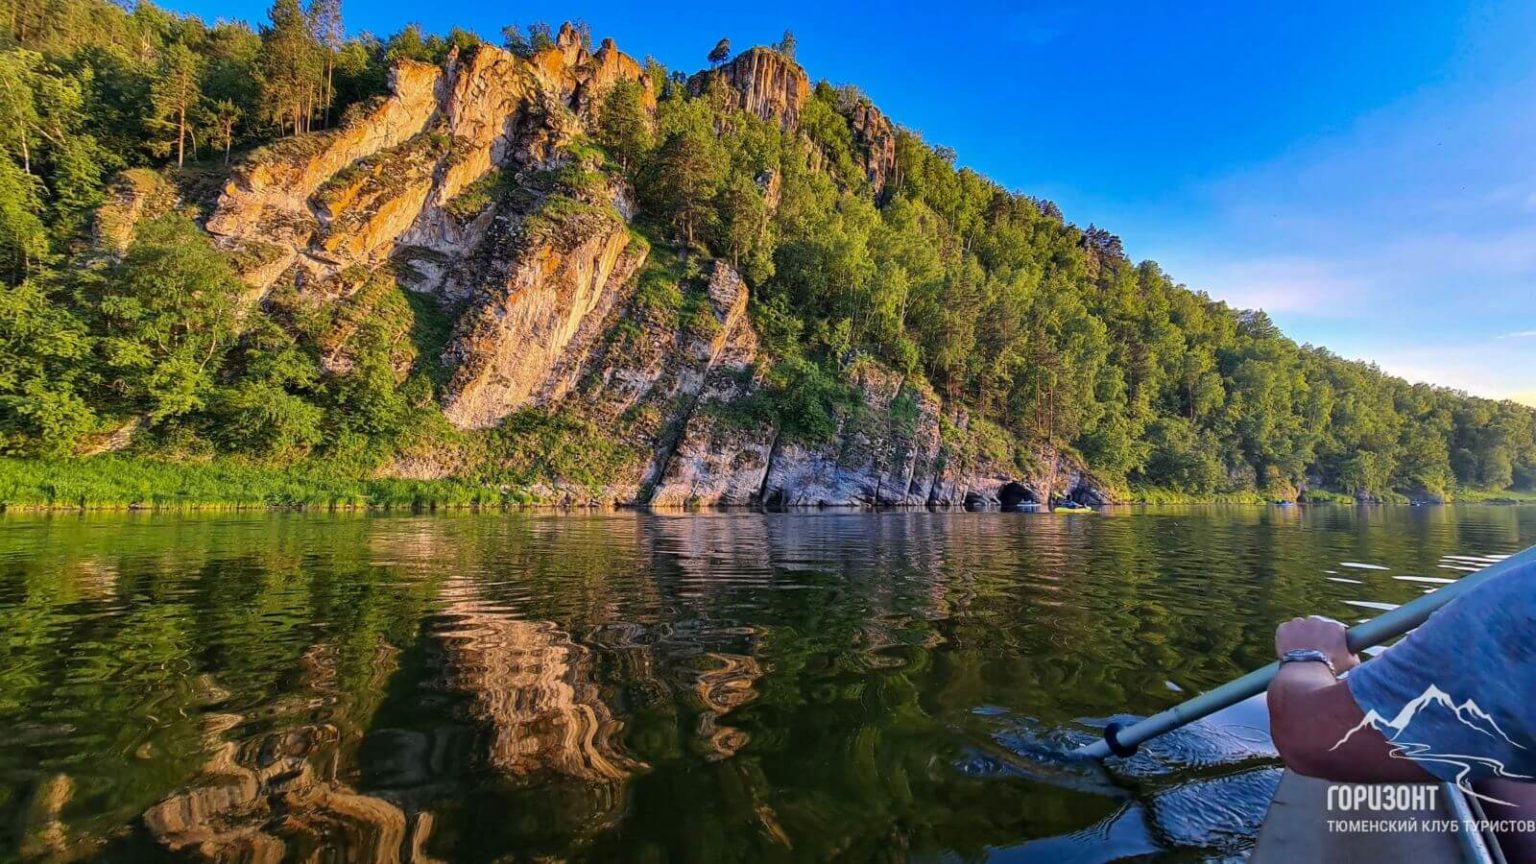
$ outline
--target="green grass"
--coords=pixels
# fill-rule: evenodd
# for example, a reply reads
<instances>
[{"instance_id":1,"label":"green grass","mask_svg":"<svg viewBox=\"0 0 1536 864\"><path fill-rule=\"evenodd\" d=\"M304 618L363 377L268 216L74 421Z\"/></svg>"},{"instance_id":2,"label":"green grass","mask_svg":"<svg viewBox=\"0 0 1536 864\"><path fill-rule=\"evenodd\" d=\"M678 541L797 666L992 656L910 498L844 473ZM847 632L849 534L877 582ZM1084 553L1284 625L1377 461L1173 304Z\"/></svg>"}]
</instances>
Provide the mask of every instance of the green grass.
<instances>
[{"instance_id":1,"label":"green grass","mask_svg":"<svg viewBox=\"0 0 1536 864\"><path fill-rule=\"evenodd\" d=\"M515 494L504 496L497 487L449 479L432 481L349 477L336 467L315 460L281 468L232 459L193 463L105 455L84 459L32 460L0 459L0 507L7 509L230 509L292 508L343 509L355 508L422 509L529 503L526 497Z\"/></svg>"},{"instance_id":2,"label":"green grass","mask_svg":"<svg viewBox=\"0 0 1536 864\"><path fill-rule=\"evenodd\" d=\"M1336 492L1320 489L1309 489L1300 497L1301 503L1314 504L1327 504L1354 505L1358 503L1356 498L1351 494Z\"/></svg>"},{"instance_id":3,"label":"green grass","mask_svg":"<svg viewBox=\"0 0 1536 864\"><path fill-rule=\"evenodd\" d=\"M453 198L447 204L445 208L450 214L463 222L475 218L507 191L512 181L510 174L500 169L492 169L489 173L465 187Z\"/></svg>"},{"instance_id":4,"label":"green grass","mask_svg":"<svg viewBox=\"0 0 1536 864\"><path fill-rule=\"evenodd\" d=\"M1253 504L1260 505L1272 503L1268 497L1257 491L1245 491L1194 493L1170 489L1142 487L1136 487L1129 490L1125 499L1126 503L1159 505L1220 503L1229 504Z\"/></svg>"},{"instance_id":5,"label":"green grass","mask_svg":"<svg viewBox=\"0 0 1536 864\"><path fill-rule=\"evenodd\" d=\"M1454 493L1453 500L1459 502L1482 503L1518 504L1536 504L1536 490L1500 490L1496 491L1474 490L1462 490Z\"/></svg>"},{"instance_id":6,"label":"green grass","mask_svg":"<svg viewBox=\"0 0 1536 864\"><path fill-rule=\"evenodd\" d=\"M1272 504L1271 498L1258 491L1192 493L1168 489L1138 487L1130 490L1125 497L1126 503L1147 504L1202 504L1213 503L1236 504ZM1447 503L1536 504L1536 491L1506 490L1495 491L1461 490L1447 496ZM1353 494L1312 488L1302 495L1299 503L1354 506L1359 504ZM1389 491L1375 495L1381 504L1406 505L1411 501L1409 496Z\"/></svg>"},{"instance_id":7,"label":"green grass","mask_svg":"<svg viewBox=\"0 0 1536 864\"><path fill-rule=\"evenodd\" d=\"M531 491L532 487L586 488L596 497L605 483L636 457L591 425L566 417L525 410L515 415L485 441L472 441L464 477L426 480L371 476L380 462L373 455L338 452L282 465L232 455L197 461L109 454L86 458L46 459L0 458L0 510L100 510L125 509L188 510L294 508L329 510L348 509L433 509L537 505L554 502ZM445 420L441 429L422 428L415 449L429 454L455 445Z\"/></svg>"},{"instance_id":8,"label":"green grass","mask_svg":"<svg viewBox=\"0 0 1536 864\"><path fill-rule=\"evenodd\" d=\"M637 287L630 304L638 311L666 325L675 326L685 306L685 295L681 283L681 266L674 253L663 248L653 248L637 277Z\"/></svg>"},{"instance_id":9,"label":"green grass","mask_svg":"<svg viewBox=\"0 0 1536 864\"><path fill-rule=\"evenodd\" d=\"M563 482L597 490L635 460L640 455L615 440L610 433L579 417L529 408L514 413L489 435L488 476L518 486L529 486L542 483Z\"/></svg>"}]
</instances>

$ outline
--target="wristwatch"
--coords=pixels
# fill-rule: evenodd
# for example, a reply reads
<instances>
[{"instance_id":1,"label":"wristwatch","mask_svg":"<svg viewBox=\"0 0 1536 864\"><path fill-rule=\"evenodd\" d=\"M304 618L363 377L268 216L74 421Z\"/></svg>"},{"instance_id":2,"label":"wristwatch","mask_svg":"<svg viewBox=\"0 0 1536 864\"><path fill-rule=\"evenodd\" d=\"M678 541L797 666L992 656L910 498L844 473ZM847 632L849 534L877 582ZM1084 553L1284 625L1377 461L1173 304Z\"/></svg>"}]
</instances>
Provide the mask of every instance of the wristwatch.
<instances>
[{"instance_id":1,"label":"wristwatch","mask_svg":"<svg viewBox=\"0 0 1536 864\"><path fill-rule=\"evenodd\" d=\"M1279 660L1280 665L1296 662L1321 662L1328 668L1331 673L1337 674L1333 664L1327 655L1318 649L1293 649L1284 653Z\"/></svg>"}]
</instances>

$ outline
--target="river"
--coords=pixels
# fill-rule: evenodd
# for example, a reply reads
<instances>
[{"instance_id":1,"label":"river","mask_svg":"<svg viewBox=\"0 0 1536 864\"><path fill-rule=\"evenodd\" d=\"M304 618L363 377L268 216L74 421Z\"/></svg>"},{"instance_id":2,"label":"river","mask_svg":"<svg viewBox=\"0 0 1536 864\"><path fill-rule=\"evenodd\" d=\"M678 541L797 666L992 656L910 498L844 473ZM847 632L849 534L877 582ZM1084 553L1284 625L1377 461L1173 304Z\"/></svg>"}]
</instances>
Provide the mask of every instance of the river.
<instances>
[{"instance_id":1,"label":"river","mask_svg":"<svg viewBox=\"0 0 1536 864\"><path fill-rule=\"evenodd\" d=\"M1107 717L1148 714L1271 660L1274 623L1309 612L1360 621L1536 540L1536 507L1454 506L1415 508L1122 507L1091 514L955 513L365 515L286 513L232 514L6 515L0 525L0 859L185 860L645 861L906 860L1101 861L1144 854L1182 860L1239 857L1250 847L1279 774L1260 705L1252 702L1162 740L1100 774L1030 758L1092 739Z\"/></svg>"}]
</instances>

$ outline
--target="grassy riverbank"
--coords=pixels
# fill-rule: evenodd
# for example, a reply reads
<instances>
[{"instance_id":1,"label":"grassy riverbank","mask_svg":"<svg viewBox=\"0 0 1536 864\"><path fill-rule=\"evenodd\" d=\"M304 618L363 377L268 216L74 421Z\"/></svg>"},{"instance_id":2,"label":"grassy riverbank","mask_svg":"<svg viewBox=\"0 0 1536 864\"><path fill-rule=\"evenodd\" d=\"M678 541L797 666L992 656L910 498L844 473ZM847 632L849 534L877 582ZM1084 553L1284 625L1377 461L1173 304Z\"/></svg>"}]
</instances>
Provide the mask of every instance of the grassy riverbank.
<instances>
[{"instance_id":1,"label":"grassy riverbank","mask_svg":"<svg viewBox=\"0 0 1536 864\"><path fill-rule=\"evenodd\" d=\"M1508 490L1501 491L1471 491L1458 494L1456 500L1460 502L1510 504L1536 504L1536 491Z\"/></svg>"},{"instance_id":2,"label":"grassy riverbank","mask_svg":"<svg viewBox=\"0 0 1536 864\"><path fill-rule=\"evenodd\" d=\"M1265 505L1274 503L1275 498L1258 491L1246 491L1193 494L1174 490L1154 488L1134 488L1126 494L1122 503L1156 505L1223 504ZM1325 490L1309 490L1301 495L1298 503L1311 504L1333 504L1353 506L1358 503L1353 495ZM1411 501L1405 496L1389 492L1380 496L1380 503L1395 504L1407 504Z\"/></svg>"},{"instance_id":3,"label":"grassy riverbank","mask_svg":"<svg viewBox=\"0 0 1536 864\"><path fill-rule=\"evenodd\" d=\"M1266 505L1274 503L1273 499L1257 492L1243 492L1194 495L1171 490L1153 489L1132 489L1121 503L1155 505L1230 504ZM1536 492L1517 490L1485 491L1474 490L1461 490L1448 497L1445 503L1536 504ZM1327 490L1307 490L1297 504L1355 506L1360 503L1353 495ZM1409 505L1414 499L1400 493L1388 491L1378 494L1372 503L1386 505Z\"/></svg>"},{"instance_id":4,"label":"grassy riverbank","mask_svg":"<svg viewBox=\"0 0 1536 864\"><path fill-rule=\"evenodd\" d=\"M309 461L286 467L265 466L233 460L181 463L105 455L88 459L32 460L0 459L0 505L7 509L228 509L297 507L321 509L371 508L392 509L493 506L505 503L499 489L453 480L412 480L347 476L339 467ZM508 503L525 503L513 495Z\"/></svg>"},{"instance_id":5,"label":"grassy riverbank","mask_svg":"<svg viewBox=\"0 0 1536 864\"><path fill-rule=\"evenodd\" d=\"M1255 491L1203 494L1196 495L1169 489L1149 488L1134 488L1126 492L1123 503L1154 505L1203 504L1221 503L1226 504L1267 504L1272 502L1264 494Z\"/></svg>"},{"instance_id":6,"label":"grassy riverbank","mask_svg":"<svg viewBox=\"0 0 1536 864\"><path fill-rule=\"evenodd\" d=\"M548 502L530 490L502 488L453 479L425 480L357 477L345 466L318 461L303 461L290 466L265 465L236 459L220 459L204 462L179 462L108 455L84 459L29 460L0 457L0 510L199 510L293 508L316 509L439 509L537 505ZM1168 490L1133 489L1122 503L1155 505L1219 503L1261 505L1272 502L1257 492L1194 496ZM1468 492L1457 496L1457 501L1483 503L1536 503L1536 492ZM1354 505L1352 496L1316 491L1307 493L1305 503Z\"/></svg>"}]
</instances>

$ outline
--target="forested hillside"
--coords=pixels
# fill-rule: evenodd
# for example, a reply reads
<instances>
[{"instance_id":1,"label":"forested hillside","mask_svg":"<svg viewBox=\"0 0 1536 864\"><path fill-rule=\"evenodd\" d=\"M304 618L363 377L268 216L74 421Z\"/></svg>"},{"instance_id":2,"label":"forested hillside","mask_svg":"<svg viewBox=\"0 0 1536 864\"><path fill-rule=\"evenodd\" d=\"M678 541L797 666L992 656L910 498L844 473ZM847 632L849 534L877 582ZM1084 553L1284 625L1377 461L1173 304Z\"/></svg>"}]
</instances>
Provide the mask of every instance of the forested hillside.
<instances>
[{"instance_id":1,"label":"forested hillside","mask_svg":"<svg viewBox=\"0 0 1536 864\"><path fill-rule=\"evenodd\" d=\"M267 483L255 498L275 503L378 497L342 481L414 482L405 500L549 500L633 503L991 503L1064 494L1100 500L1153 496L1294 498L1307 492L1421 499L1536 489L1536 410L1398 379L1285 337L1262 311L1236 310L1178 283L1151 261L1131 262L1112 233L1068 224L1052 203L1004 189L887 119L855 87L811 83L794 60L794 37L734 56L723 41L694 75L631 59L607 41L595 49L586 26L507 28L494 46L467 32L345 36L339 0L278 0L260 25L203 22L140 3L128 11L100 0L8 0L0 25L0 440L11 503L88 501L95 493L49 486L72 472L139 472L134 501L189 495L189 471L224 471L229 483ZM326 489L313 497L274 478L308 478Z\"/></svg>"}]
</instances>

